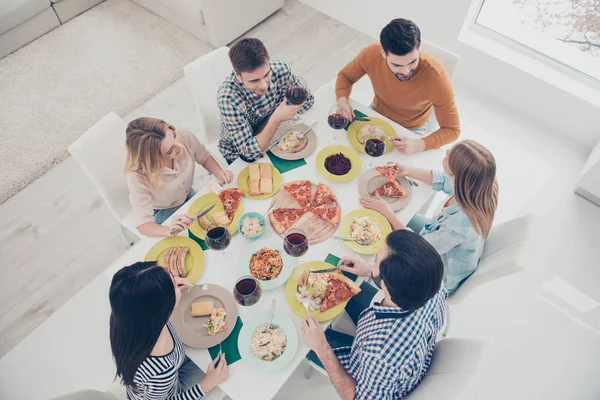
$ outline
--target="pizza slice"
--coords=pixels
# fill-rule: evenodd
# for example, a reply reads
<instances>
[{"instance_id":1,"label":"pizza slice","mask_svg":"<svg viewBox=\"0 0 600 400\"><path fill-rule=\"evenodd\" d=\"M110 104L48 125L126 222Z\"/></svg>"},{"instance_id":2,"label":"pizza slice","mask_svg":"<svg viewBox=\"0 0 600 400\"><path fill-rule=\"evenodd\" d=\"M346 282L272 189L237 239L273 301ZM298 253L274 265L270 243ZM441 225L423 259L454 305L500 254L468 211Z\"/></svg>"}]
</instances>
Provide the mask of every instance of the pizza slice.
<instances>
[{"instance_id":1,"label":"pizza slice","mask_svg":"<svg viewBox=\"0 0 600 400\"><path fill-rule=\"evenodd\" d=\"M314 208L310 210L313 213L332 225L336 226L339 224L341 217L341 212L339 207L335 206L334 207L320 208Z\"/></svg>"},{"instance_id":2,"label":"pizza slice","mask_svg":"<svg viewBox=\"0 0 600 400\"><path fill-rule=\"evenodd\" d=\"M282 234L290 228L307 210L300 208L279 208L272 211L269 215L272 225L275 230L278 234Z\"/></svg>"},{"instance_id":3,"label":"pizza slice","mask_svg":"<svg viewBox=\"0 0 600 400\"><path fill-rule=\"evenodd\" d=\"M371 193L372 196L378 195L387 197L398 198L406 198L407 196L405 191L401 184L395 180L391 182L387 182L381 186Z\"/></svg>"},{"instance_id":4,"label":"pizza slice","mask_svg":"<svg viewBox=\"0 0 600 400\"><path fill-rule=\"evenodd\" d=\"M400 167L396 164L386 164L388 165L380 166L376 166L375 169L384 177L390 182L391 182L395 181L397 177L400 173Z\"/></svg>"},{"instance_id":5,"label":"pizza slice","mask_svg":"<svg viewBox=\"0 0 600 400\"><path fill-rule=\"evenodd\" d=\"M308 205L310 203L312 192L312 186L311 181L307 180L299 180L297 181L290 182L284 185L284 189L303 207Z\"/></svg>"},{"instance_id":6,"label":"pizza slice","mask_svg":"<svg viewBox=\"0 0 600 400\"><path fill-rule=\"evenodd\" d=\"M333 307L349 299L361 291L360 287L353 281L341 273L331 273L322 301L320 311L324 312Z\"/></svg>"},{"instance_id":7,"label":"pizza slice","mask_svg":"<svg viewBox=\"0 0 600 400\"><path fill-rule=\"evenodd\" d=\"M243 195L243 191L237 188L233 188L229 189L223 190L218 194L223 205L225 212L230 220L233 220L233 218L241 201Z\"/></svg>"},{"instance_id":8,"label":"pizza slice","mask_svg":"<svg viewBox=\"0 0 600 400\"><path fill-rule=\"evenodd\" d=\"M330 189L329 187L321 183L319 183L316 191L314 196L312 200L312 207L319 207L319 206L331 203L336 202L336 197Z\"/></svg>"}]
</instances>

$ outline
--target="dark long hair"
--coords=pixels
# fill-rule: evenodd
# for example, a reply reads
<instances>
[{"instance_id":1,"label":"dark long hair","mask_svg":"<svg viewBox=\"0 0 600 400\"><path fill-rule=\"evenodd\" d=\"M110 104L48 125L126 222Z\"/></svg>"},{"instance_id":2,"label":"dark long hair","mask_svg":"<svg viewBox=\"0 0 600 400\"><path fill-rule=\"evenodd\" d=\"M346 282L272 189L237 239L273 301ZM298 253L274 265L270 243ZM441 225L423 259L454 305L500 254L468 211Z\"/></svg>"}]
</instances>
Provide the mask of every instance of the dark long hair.
<instances>
[{"instance_id":1,"label":"dark long hair","mask_svg":"<svg viewBox=\"0 0 600 400\"><path fill-rule=\"evenodd\" d=\"M135 387L133 379L138 368L145 359L149 356L157 341L175 306L176 298L173 282L167 271L154 262L138 262L123 268L115 274L112 280L109 295L111 307L110 326L110 337L112 353L117 367L116 376L120 377L123 384Z\"/></svg>"}]
</instances>

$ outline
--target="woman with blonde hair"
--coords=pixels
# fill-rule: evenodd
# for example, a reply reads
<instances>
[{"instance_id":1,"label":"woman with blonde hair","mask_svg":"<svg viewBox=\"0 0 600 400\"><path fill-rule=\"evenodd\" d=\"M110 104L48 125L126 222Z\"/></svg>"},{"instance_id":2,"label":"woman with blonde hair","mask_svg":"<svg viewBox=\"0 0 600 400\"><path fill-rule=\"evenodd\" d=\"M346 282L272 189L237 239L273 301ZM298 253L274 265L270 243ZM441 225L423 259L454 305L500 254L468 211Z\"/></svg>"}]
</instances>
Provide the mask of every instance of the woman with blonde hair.
<instances>
[{"instance_id":1,"label":"woman with blonde hair","mask_svg":"<svg viewBox=\"0 0 600 400\"><path fill-rule=\"evenodd\" d=\"M136 226L142 235L160 237L174 236L169 232L174 231L176 235L187 228L191 222L190 215L180 214L173 217L170 226L160 225L183 204L195 195L192 186L196 163L200 164L217 178L220 184L229 184L233 179L232 172L222 169L206 149L190 131L185 129L178 129L162 120L155 118L144 117L135 119L128 124L126 131L126 139L127 157L125 169Z\"/></svg>"},{"instance_id":2,"label":"woman with blonde hair","mask_svg":"<svg viewBox=\"0 0 600 400\"><path fill-rule=\"evenodd\" d=\"M498 202L498 186L496 178L496 164L493 155L483 146L473 140L466 140L456 144L447 152L443 162L443 171L422 169L398 164L401 170L400 175L410 177L432 185L433 190L442 191L448 195L438 213L418 231L441 255L445 266L444 281L448 290L453 292L475 271L485 243L492 225ZM378 197L376 198L361 198L361 205L381 213L391 222L393 229L406 229L405 225L398 219L387 202Z\"/></svg>"}]
</instances>

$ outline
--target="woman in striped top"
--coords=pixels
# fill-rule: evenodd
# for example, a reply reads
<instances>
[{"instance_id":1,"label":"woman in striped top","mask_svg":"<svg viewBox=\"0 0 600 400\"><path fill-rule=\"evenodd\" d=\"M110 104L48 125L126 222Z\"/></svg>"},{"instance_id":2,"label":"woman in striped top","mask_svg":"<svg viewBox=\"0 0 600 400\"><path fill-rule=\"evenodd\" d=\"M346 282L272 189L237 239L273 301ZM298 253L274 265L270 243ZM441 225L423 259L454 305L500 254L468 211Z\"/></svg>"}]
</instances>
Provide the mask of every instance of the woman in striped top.
<instances>
[{"instance_id":1,"label":"woman in striped top","mask_svg":"<svg viewBox=\"0 0 600 400\"><path fill-rule=\"evenodd\" d=\"M110 327L110 336L112 352L117 366L117 375L126 386L128 399L135 400L193 400L202 398L205 394L227 379L228 370L224 355L219 355L209 366L205 376L193 362L185 355L184 348L169 320L174 308L181 296L181 289L188 289L190 285L184 278L172 278L165 270L154 262L139 262L122 269L113 276L109 294L111 306Z\"/></svg>"}]
</instances>

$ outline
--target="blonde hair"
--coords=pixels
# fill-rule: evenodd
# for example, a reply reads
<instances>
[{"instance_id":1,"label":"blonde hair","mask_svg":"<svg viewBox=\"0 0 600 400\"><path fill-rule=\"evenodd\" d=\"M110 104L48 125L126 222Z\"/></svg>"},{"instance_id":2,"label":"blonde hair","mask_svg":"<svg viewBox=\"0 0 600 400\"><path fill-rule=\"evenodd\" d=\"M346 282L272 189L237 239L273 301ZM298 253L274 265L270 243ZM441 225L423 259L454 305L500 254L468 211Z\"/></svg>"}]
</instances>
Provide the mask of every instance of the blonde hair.
<instances>
[{"instance_id":1,"label":"blonde hair","mask_svg":"<svg viewBox=\"0 0 600 400\"><path fill-rule=\"evenodd\" d=\"M158 189L162 186L161 175L166 165L166 160L164 156L161 152L161 143L165 136L168 129L173 127L162 120L156 118L142 117L134 120L129 123L126 130L126 138L127 156L125 170L127 172L135 172L139 174L148 181L149 184Z\"/></svg>"},{"instance_id":2,"label":"blonde hair","mask_svg":"<svg viewBox=\"0 0 600 400\"><path fill-rule=\"evenodd\" d=\"M448 166L450 171L454 176L454 191L457 202L466 214L475 230L486 240L491 229L498 202L498 186L496 178L496 164L493 155L483 146L473 140L465 140L454 145L448 155Z\"/></svg>"}]
</instances>

